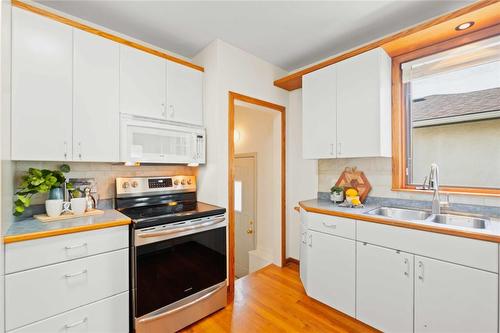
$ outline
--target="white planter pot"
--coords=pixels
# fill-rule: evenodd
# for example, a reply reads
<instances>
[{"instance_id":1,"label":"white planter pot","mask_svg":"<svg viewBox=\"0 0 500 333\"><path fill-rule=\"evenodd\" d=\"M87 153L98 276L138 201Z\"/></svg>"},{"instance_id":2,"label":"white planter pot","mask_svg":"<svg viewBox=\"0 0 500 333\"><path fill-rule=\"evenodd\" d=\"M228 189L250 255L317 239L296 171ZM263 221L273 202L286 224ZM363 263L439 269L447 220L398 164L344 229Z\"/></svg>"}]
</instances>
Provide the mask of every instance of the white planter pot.
<instances>
[{"instance_id":1,"label":"white planter pot","mask_svg":"<svg viewBox=\"0 0 500 333\"><path fill-rule=\"evenodd\" d=\"M344 193L342 192L335 192L330 194L330 198L332 202L343 202L344 200Z\"/></svg>"}]
</instances>

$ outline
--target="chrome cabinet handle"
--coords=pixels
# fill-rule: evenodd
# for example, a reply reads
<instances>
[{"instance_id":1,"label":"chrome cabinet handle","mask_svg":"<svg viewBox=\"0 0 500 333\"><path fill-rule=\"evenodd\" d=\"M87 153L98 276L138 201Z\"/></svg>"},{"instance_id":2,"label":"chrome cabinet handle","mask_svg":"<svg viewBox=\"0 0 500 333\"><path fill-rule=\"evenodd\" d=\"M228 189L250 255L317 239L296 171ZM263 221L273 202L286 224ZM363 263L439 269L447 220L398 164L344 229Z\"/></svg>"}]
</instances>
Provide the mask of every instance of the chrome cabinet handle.
<instances>
[{"instance_id":1,"label":"chrome cabinet handle","mask_svg":"<svg viewBox=\"0 0 500 333\"><path fill-rule=\"evenodd\" d=\"M85 317L81 320L70 324L66 324L65 327L67 329L74 328L72 327L78 326L85 323L87 321L87 317Z\"/></svg>"},{"instance_id":2,"label":"chrome cabinet handle","mask_svg":"<svg viewBox=\"0 0 500 333\"><path fill-rule=\"evenodd\" d=\"M341 155L342 153L342 146L341 142L338 142L338 155Z\"/></svg>"},{"instance_id":3,"label":"chrome cabinet handle","mask_svg":"<svg viewBox=\"0 0 500 333\"><path fill-rule=\"evenodd\" d=\"M174 105L169 105L170 111L171 109L170 113L170 117L173 118L174 118L175 110Z\"/></svg>"},{"instance_id":4,"label":"chrome cabinet handle","mask_svg":"<svg viewBox=\"0 0 500 333\"><path fill-rule=\"evenodd\" d=\"M70 278L85 274L87 273L87 269L85 269L79 272L69 274L65 274L64 277L66 278Z\"/></svg>"},{"instance_id":5,"label":"chrome cabinet handle","mask_svg":"<svg viewBox=\"0 0 500 333\"><path fill-rule=\"evenodd\" d=\"M69 250L78 248L85 247L88 245L86 241L85 243L79 244L81 245L65 246L65 250Z\"/></svg>"},{"instance_id":6,"label":"chrome cabinet handle","mask_svg":"<svg viewBox=\"0 0 500 333\"><path fill-rule=\"evenodd\" d=\"M165 104L163 103L161 103L161 111L162 117L167 118Z\"/></svg>"},{"instance_id":7,"label":"chrome cabinet handle","mask_svg":"<svg viewBox=\"0 0 500 333\"><path fill-rule=\"evenodd\" d=\"M330 146L331 150L330 154L333 155L334 155L334 144L330 144L331 148Z\"/></svg>"},{"instance_id":8,"label":"chrome cabinet handle","mask_svg":"<svg viewBox=\"0 0 500 333\"><path fill-rule=\"evenodd\" d=\"M337 224L336 226L336 224L332 224L325 222L321 223L324 224L322 225L328 228L336 229Z\"/></svg>"},{"instance_id":9,"label":"chrome cabinet handle","mask_svg":"<svg viewBox=\"0 0 500 333\"><path fill-rule=\"evenodd\" d=\"M302 238L301 242L304 244L306 244L306 238L307 236L305 232L302 232L302 237L300 238Z\"/></svg>"},{"instance_id":10,"label":"chrome cabinet handle","mask_svg":"<svg viewBox=\"0 0 500 333\"><path fill-rule=\"evenodd\" d=\"M424 280L424 265L421 260L420 262L419 260L418 265L418 266L420 270L420 272L418 276L418 279L422 281Z\"/></svg>"},{"instance_id":11,"label":"chrome cabinet handle","mask_svg":"<svg viewBox=\"0 0 500 333\"><path fill-rule=\"evenodd\" d=\"M406 258L404 258L404 262L406 266L406 271L404 273L405 276L409 277L410 267L409 260Z\"/></svg>"},{"instance_id":12,"label":"chrome cabinet handle","mask_svg":"<svg viewBox=\"0 0 500 333\"><path fill-rule=\"evenodd\" d=\"M68 155L67 150L68 150L67 147L68 149L67 141L64 141L64 157L66 160Z\"/></svg>"},{"instance_id":13,"label":"chrome cabinet handle","mask_svg":"<svg viewBox=\"0 0 500 333\"><path fill-rule=\"evenodd\" d=\"M81 161L82 157L82 146L81 142L78 142L79 158Z\"/></svg>"},{"instance_id":14,"label":"chrome cabinet handle","mask_svg":"<svg viewBox=\"0 0 500 333\"><path fill-rule=\"evenodd\" d=\"M309 247L312 247L312 235L313 234L309 235Z\"/></svg>"}]
</instances>

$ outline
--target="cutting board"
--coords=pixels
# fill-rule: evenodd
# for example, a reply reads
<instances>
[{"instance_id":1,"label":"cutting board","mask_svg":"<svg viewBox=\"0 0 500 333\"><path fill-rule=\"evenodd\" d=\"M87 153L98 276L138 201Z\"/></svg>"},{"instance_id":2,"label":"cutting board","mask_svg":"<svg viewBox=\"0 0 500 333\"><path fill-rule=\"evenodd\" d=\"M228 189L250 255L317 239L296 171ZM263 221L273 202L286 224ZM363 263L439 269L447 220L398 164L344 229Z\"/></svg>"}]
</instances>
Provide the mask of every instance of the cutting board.
<instances>
[{"instance_id":1,"label":"cutting board","mask_svg":"<svg viewBox=\"0 0 500 333\"><path fill-rule=\"evenodd\" d=\"M42 222L51 222L70 219L82 217L92 216L104 214L104 211L96 209L80 214L64 213L56 217L50 217L46 214L34 215L35 216L33 217Z\"/></svg>"},{"instance_id":2,"label":"cutting board","mask_svg":"<svg viewBox=\"0 0 500 333\"><path fill-rule=\"evenodd\" d=\"M370 191L372 187L364 173L360 171L355 167L346 167L337 181L335 185L338 186L344 187L345 191L349 188L353 188L357 190L359 194L361 202L364 202Z\"/></svg>"}]
</instances>

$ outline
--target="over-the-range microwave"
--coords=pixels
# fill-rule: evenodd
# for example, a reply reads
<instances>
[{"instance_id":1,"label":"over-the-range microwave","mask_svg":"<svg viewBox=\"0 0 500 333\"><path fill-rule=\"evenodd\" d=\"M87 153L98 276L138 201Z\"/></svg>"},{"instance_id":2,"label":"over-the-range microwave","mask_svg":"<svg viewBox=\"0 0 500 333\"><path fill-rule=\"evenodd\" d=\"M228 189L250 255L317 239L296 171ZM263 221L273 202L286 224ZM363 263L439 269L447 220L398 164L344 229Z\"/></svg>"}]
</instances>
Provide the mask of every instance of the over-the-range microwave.
<instances>
[{"instance_id":1,"label":"over-the-range microwave","mask_svg":"<svg viewBox=\"0 0 500 333\"><path fill-rule=\"evenodd\" d=\"M155 163L176 164L201 164L205 163L205 132L204 128L179 125L165 122L160 120L138 117L122 114L120 120L120 159L125 162Z\"/></svg>"}]
</instances>

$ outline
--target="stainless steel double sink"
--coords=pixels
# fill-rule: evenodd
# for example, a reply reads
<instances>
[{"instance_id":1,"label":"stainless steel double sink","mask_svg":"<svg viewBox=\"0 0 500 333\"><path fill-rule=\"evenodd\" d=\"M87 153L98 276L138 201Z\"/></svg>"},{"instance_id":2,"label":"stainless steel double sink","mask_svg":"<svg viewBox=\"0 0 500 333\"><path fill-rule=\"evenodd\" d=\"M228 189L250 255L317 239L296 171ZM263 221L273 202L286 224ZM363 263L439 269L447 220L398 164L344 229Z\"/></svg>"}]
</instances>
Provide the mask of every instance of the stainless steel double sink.
<instances>
[{"instance_id":1,"label":"stainless steel double sink","mask_svg":"<svg viewBox=\"0 0 500 333\"><path fill-rule=\"evenodd\" d=\"M418 210L390 207L379 207L368 212L365 214L392 218L400 220L417 221L422 221L453 226L475 229L485 229L488 220L486 219L463 215L453 214L432 214L429 212L422 210Z\"/></svg>"}]
</instances>

